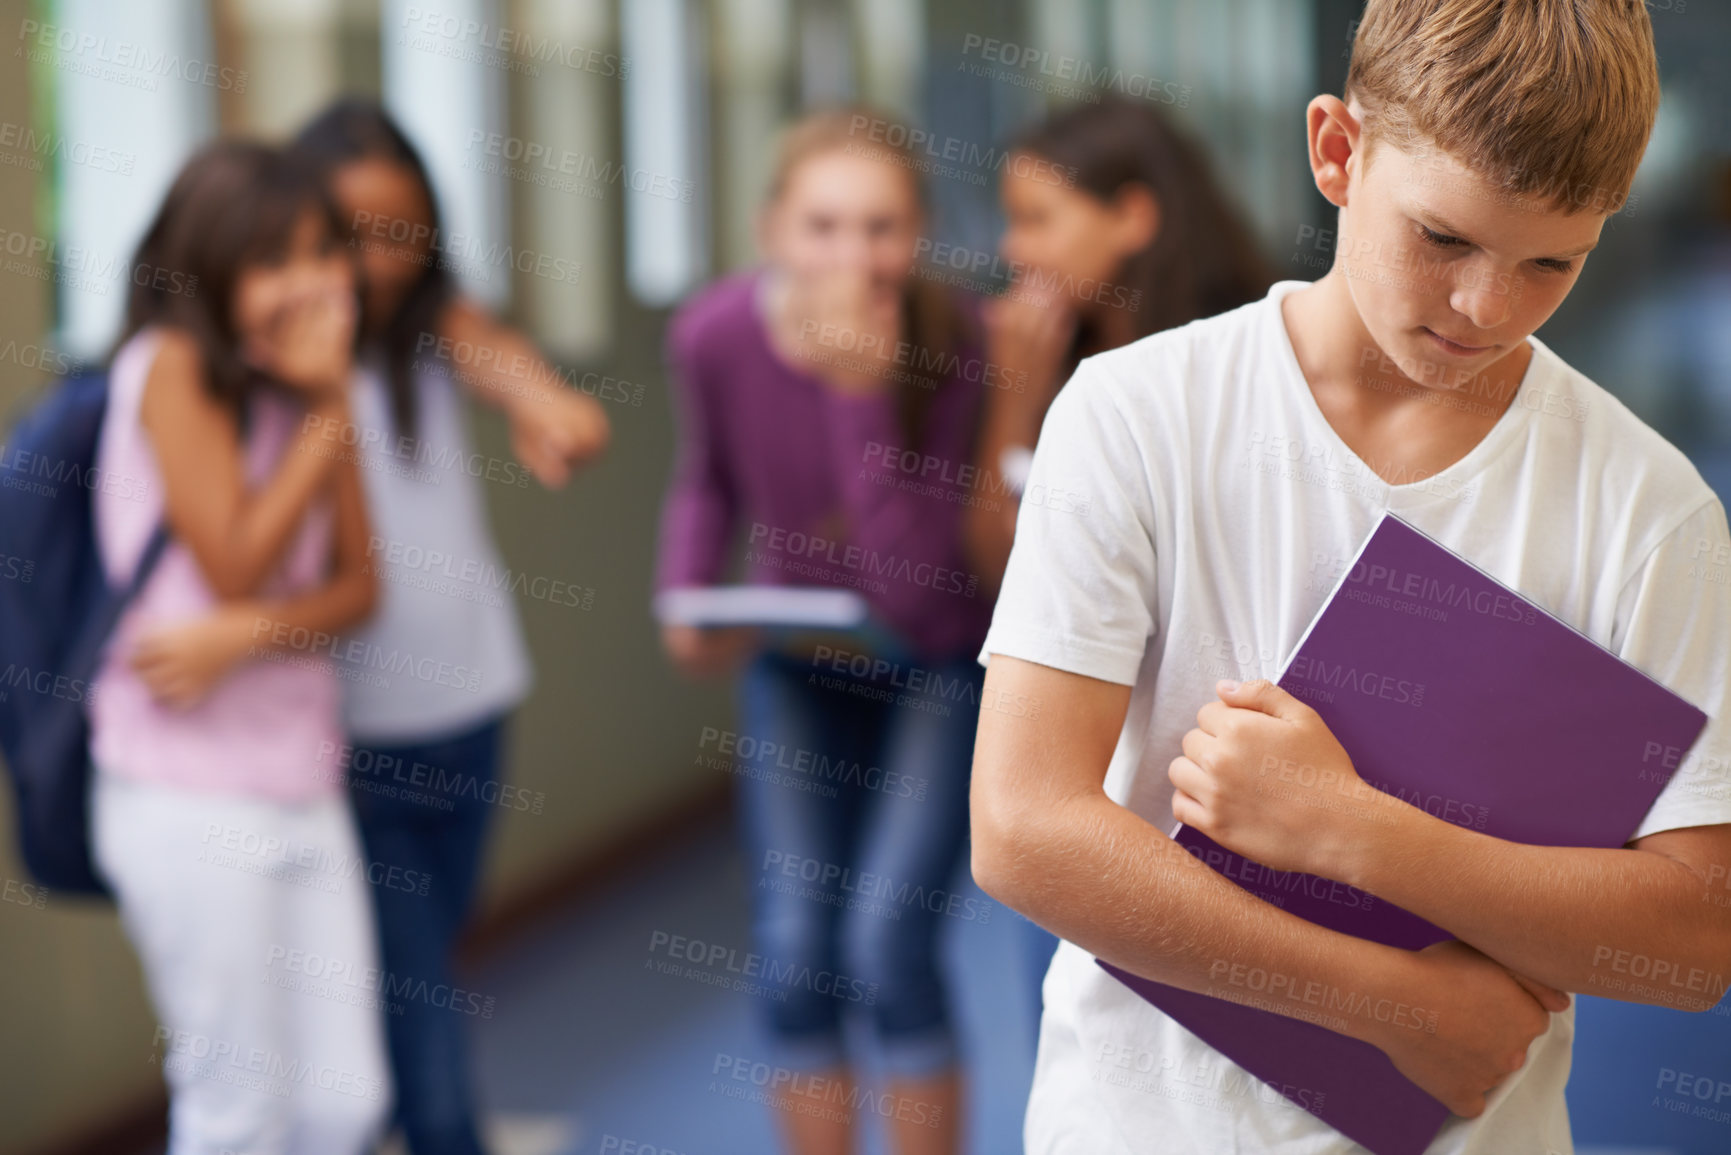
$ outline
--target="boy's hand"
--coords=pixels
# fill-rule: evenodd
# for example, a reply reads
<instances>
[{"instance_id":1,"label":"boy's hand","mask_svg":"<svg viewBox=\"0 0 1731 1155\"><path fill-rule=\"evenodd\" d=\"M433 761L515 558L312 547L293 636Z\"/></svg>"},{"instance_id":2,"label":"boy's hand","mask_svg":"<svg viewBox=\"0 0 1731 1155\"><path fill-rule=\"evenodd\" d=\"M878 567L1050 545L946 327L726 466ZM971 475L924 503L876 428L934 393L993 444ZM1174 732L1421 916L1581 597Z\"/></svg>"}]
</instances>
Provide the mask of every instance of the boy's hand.
<instances>
[{"instance_id":1,"label":"boy's hand","mask_svg":"<svg viewBox=\"0 0 1731 1155\"><path fill-rule=\"evenodd\" d=\"M155 699L164 706L185 711L197 705L233 667L246 656L252 644L253 625L257 615L251 610L231 603L192 621L151 631L139 639L132 649L129 661Z\"/></svg>"},{"instance_id":2,"label":"boy's hand","mask_svg":"<svg viewBox=\"0 0 1731 1155\"><path fill-rule=\"evenodd\" d=\"M560 388L548 388L531 396L513 397L506 407L513 453L545 488L563 487L575 469L590 462L604 450L610 438L610 425L598 401L588 395Z\"/></svg>"},{"instance_id":3,"label":"boy's hand","mask_svg":"<svg viewBox=\"0 0 1731 1155\"><path fill-rule=\"evenodd\" d=\"M1168 775L1176 790L1173 803L1174 817L1231 850L1272 868L1340 878L1346 851L1361 839L1364 821L1387 821L1389 796L1362 782L1346 753L1314 710L1269 681L1218 682L1219 700L1206 704L1197 714L1198 726L1184 735L1183 755L1170 762Z\"/></svg>"},{"instance_id":4,"label":"boy's hand","mask_svg":"<svg viewBox=\"0 0 1731 1155\"><path fill-rule=\"evenodd\" d=\"M1367 1039L1384 1052L1401 1073L1446 1105L1456 1115L1472 1118L1484 1113L1486 1096L1525 1062L1531 1042L1551 1027L1549 1013L1567 1009L1569 996L1514 974L1468 945L1452 939L1409 955L1416 970L1410 985L1411 1013L1382 1020Z\"/></svg>"}]
</instances>

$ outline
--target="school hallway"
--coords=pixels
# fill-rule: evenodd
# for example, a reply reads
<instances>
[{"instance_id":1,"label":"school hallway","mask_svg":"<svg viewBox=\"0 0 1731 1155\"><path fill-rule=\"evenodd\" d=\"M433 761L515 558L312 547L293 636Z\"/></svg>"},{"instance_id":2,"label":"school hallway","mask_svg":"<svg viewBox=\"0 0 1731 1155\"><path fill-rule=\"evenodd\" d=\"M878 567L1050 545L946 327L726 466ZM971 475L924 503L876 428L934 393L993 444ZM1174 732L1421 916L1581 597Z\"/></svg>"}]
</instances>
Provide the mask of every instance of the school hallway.
<instances>
[{"instance_id":1,"label":"school hallway","mask_svg":"<svg viewBox=\"0 0 1731 1155\"><path fill-rule=\"evenodd\" d=\"M466 977L468 988L496 999L495 1017L474 1021L479 1090L492 1155L774 1155L778 1150L770 1108L751 1098L758 1084L731 1076L753 1062L773 1065L757 1027L753 997L655 968L668 952L657 932L747 953L749 942L742 864L728 827L716 822L678 848L639 865L602 893L519 935ZM1667 1016L1664 1037L1655 1035L1647 1009L1587 999L1580 1015L1571 1101L1578 1155L1721 1155L1731 1147L1731 1124L1711 1117L1713 1102L1654 1085L1666 1070L1692 1075L1721 1070L1725 1003L1713 1015ZM1033 1010L1025 974L1027 949L1013 915L981 894L963 872L954 889L993 910L987 920L950 919L943 950L970 1072L968 1155L1012 1155L1020 1150L1021 1111L1032 1069ZM862 1155L887 1155L880 1127L868 1125Z\"/></svg>"},{"instance_id":2,"label":"school hallway","mask_svg":"<svg viewBox=\"0 0 1731 1155\"><path fill-rule=\"evenodd\" d=\"M760 1087L730 1074L756 1063L774 1064L758 1028L755 997L654 969L668 948L650 949L657 932L727 947L743 957L750 949L743 867L728 825L716 822L677 849L641 864L607 891L516 937L464 978L467 988L497 1000L494 1018L474 1020L475 1059L490 1155L587 1155L604 1152L644 1155L769 1155L778 1149L771 1109L749 1097ZM973 1155L1019 1151L1021 1111L1031 1074L1035 1025L1025 939L1012 914L977 890L964 871L955 884L960 909L992 912L982 920L948 919L943 951L970 1072L968 1150ZM882 1132L869 1125L862 1155L886 1155ZM391 1144L381 1155L402 1155L401 1145ZM730 979L723 962L713 971Z\"/></svg>"}]
</instances>

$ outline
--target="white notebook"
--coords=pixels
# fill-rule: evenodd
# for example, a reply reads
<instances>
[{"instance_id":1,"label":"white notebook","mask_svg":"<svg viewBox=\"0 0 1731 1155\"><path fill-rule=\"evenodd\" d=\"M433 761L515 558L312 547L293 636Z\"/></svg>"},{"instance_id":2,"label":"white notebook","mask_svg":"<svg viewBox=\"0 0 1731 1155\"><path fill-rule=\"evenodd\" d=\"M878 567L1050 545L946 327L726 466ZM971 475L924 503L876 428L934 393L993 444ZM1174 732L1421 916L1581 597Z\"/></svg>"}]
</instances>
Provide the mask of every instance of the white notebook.
<instances>
[{"instance_id":1,"label":"white notebook","mask_svg":"<svg viewBox=\"0 0 1731 1155\"><path fill-rule=\"evenodd\" d=\"M856 592L844 589L759 585L735 585L665 590L655 596L653 603L654 616L661 624L711 627L751 625L816 629L857 629L865 623L868 613L868 602Z\"/></svg>"}]
</instances>

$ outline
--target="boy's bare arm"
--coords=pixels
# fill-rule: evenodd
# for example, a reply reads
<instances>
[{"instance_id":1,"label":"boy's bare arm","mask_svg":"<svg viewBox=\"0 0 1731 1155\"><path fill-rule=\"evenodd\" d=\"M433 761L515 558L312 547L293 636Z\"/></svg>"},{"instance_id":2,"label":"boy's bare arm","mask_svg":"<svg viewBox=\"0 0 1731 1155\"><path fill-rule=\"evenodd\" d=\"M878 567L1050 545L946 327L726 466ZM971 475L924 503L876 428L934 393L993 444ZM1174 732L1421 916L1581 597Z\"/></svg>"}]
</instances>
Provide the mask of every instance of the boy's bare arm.
<instances>
[{"instance_id":1,"label":"boy's bare arm","mask_svg":"<svg viewBox=\"0 0 1731 1155\"><path fill-rule=\"evenodd\" d=\"M1357 886L1436 924L1513 970L1559 989L1693 1010L1709 1010L1722 998L1731 979L1731 890L1724 885L1731 862L1731 824L1656 833L1620 849L1545 847L1506 841L1446 821L1362 783L1344 751L1312 709L1271 683L1259 681L1222 689L1222 700L1204 707L1170 773L1179 790L1178 816L1230 848L1275 869L1300 870Z\"/></svg>"},{"instance_id":2,"label":"boy's bare arm","mask_svg":"<svg viewBox=\"0 0 1731 1155\"><path fill-rule=\"evenodd\" d=\"M1500 840L1435 818L1396 799L1398 821L1377 829L1341 867L1342 878L1422 916L1512 968L1559 989L1702 1012L1717 1006L1731 982L1731 906L1711 902L1714 866L1721 878L1731 860L1731 825L1700 827L1656 833L1617 850L1535 846Z\"/></svg>"},{"instance_id":3,"label":"boy's bare arm","mask_svg":"<svg viewBox=\"0 0 1731 1155\"><path fill-rule=\"evenodd\" d=\"M1154 980L1312 1021L1377 1045L1408 1075L1463 1116L1482 1112L1484 1093L1523 1063L1528 1043L1548 1026L1546 1012L1567 1006L1556 993L1530 986L1461 943L1412 954L1317 927L1253 897L1193 858L1161 831L1106 797L1102 782L1128 707L1130 688L995 654L987 671L975 756L971 801L974 875L988 893L1106 961ZM1033 705L1013 713L992 708L1000 700Z\"/></svg>"}]
</instances>

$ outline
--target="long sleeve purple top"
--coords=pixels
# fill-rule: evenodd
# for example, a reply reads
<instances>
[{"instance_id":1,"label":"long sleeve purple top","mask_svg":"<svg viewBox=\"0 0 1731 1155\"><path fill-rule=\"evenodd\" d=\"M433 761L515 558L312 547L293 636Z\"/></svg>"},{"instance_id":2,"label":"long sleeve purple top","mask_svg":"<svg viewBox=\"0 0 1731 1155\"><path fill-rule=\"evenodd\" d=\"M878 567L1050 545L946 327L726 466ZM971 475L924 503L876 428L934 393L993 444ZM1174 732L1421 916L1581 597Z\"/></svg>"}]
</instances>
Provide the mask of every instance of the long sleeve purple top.
<instances>
[{"instance_id":1,"label":"long sleeve purple top","mask_svg":"<svg viewBox=\"0 0 1731 1155\"><path fill-rule=\"evenodd\" d=\"M680 440L672 484L663 508L656 589L711 585L721 580L736 533L745 536L745 580L757 584L820 585L854 588L866 598L876 618L922 658L938 660L977 650L989 624L991 603L963 553L962 528L973 441L984 389L978 349L961 349L953 375L935 387L920 446L909 446L898 413L899 383L870 395L844 394L775 352L756 301L760 270L729 276L701 292L680 308L669 329L668 352L677 392ZM814 351L846 358L846 351L814 342Z\"/></svg>"}]
</instances>

